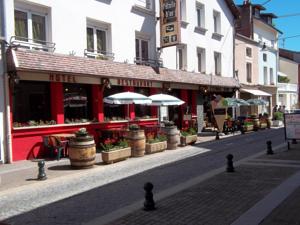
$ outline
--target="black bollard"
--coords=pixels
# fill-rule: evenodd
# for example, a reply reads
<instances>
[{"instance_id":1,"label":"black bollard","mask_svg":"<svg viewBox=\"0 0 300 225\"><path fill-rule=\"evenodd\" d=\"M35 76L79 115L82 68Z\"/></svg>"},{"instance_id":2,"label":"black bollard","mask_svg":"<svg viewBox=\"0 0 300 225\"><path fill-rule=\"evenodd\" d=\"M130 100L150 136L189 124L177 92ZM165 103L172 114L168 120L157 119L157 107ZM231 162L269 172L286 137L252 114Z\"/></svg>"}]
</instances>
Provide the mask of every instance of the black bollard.
<instances>
[{"instance_id":1,"label":"black bollard","mask_svg":"<svg viewBox=\"0 0 300 225\"><path fill-rule=\"evenodd\" d=\"M297 144L297 140L295 139L293 139L292 142L292 144Z\"/></svg>"},{"instance_id":2,"label":"black bollard","mask_svg":"<svg viewBox=\"0 0 300 225\"><path fill-rule=\"evenodd\" d=\"M38 163L39 171L37 179L40 180L46 180L47 178L45 171L44 165L45 167L45 161L43 160L39 160Z\"/></svg>"},{"instance_id":3,"label":"black bollard","mask_svg":"<svg viewBox=\"0 0 300 225\"><path fill-rule=\"evenodd\" d=\"M215 140L219 140L220 139L218 130L216 133L216 137Z\"/></svg>"},{"instance_id":4,"label":"black bollard","mask_svg":"<svg viewBox=\"0 0 300 225\"><path fill-rule=\"evenodd\" d=\"M226 171L229 172L234 172L235 170L233 166L233 155L231 154L229 154L226 156L227 160L227 167Z\"/></svg>"},{"instance_id":5,"label":"black bollard","mask_svg":"<svg viewBox=\"0 0 300 225\"><path fill-rule=\"evenodd\" d=\"M152 192L153 188L153 184L149 182L148 182L144 184L145 195L144 208L145 211L151 211L156 209L155 207L155 203L153 199L153 194Z\"/></svg>"},{"instance_id":6,"label":"black bollard","mask_svg":"<svg viewBox=\"0 0 300 225\"><path fill-rule=\"evenodd\" d=\"M273 150L272 149L272 142L270 141L268 141L266 142L267 146L267 155L271 155L274 154Z\"/></svg>"}]
</instances>

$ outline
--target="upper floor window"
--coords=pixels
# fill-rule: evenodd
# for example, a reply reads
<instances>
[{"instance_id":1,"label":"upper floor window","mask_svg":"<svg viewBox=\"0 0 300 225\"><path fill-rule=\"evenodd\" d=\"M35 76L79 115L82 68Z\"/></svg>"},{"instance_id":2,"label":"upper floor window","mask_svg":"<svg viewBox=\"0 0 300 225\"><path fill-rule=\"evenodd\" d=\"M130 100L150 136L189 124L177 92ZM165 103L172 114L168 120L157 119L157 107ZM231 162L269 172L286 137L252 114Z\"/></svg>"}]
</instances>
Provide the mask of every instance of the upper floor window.
<instances>
[{"instance_id":1,"label":"upper floor window","mask_svg":"<svg viewBox=\"0 0 300 225\"><path fill-rule=\"evenodd\" d=\"M137 38L135 39L136 53L136 61L139 62L148 61L149 55L149 44L147 40L139 39L141 38Z\"/></svg>"},{"instance_id":2,"label":"upper floor window","mask_svg":"<svg viewBox=\"0 0 300 225\"><path fill-rule=\"evenodd\" d=\"M205 9L204 5L198 2L196 4L197 21L197 25L198 27L205 28Z\"/></svg>"},{"instance_id":3,"label":"upper floor window","mask_svg":"<svg viewBox=\"0 0 300 225\"><path fill-rule=\"evenodd\" d=\"M221 17L220 12L214 10L213 13L214 30L214 34L215 33L221 34Z\"/></svg>"},{"instance_id":4,"label":"upper floor window","mask_svg":"<svg viewBox=\"0 0 300 225\"><path fill-rule=\"evenodd\" d=\"M54 44L49 42L49 35L47 23L48 22L47 13L32 12L34 11L14 9L14 13L15 33L15 37L11 40L16 42L23 47L30 48L30 49L49 50L49 48L54 48Z\"/></svg>"},{"instance_id":5,"label":"upper floor window","mask_svg":"<svg viewBox=\"0 0 300 225\"><path fill-rule=\"evenodd\" d=\"M255 7L254 12L255 17L258 17L259 19L260 15L260 10L256 8Z\"/></svg>"},{"instance_id":6,"label":"upper floor window","mask_svg":"<svg viewBox=\"0 0 300 225\"><path fill-rule=\"evenodd\" d=\"M252 81L252 64L250 63L246 63L246 68L247 78L247 82L251 83Z\"/></svg>"},{"instance_id":7,"label":"upper floor window","mask_svg":"<svg viewBox=\"0 0 300 225\"><path fill-rule=\"evenodd\" d=\"M264 67L264 85L267 85L268 83L268 71L267 67Z\"/></svg>"},{"instance_id":8,"label":"upper floor window","mask_svg":"<svg viewBox=\"0 0 300 225\"><path fill-rule=\"evenodd\" d=\"M182 21L186 21L186 0L180 0L180 20Z\"/></svg>"},{"instance_id":9,"label":"upper floor window","mask_svg":"<svg viewBox=\"0 0 300 225\"><path fill-rule=\"evenodd\" d=\"M186 45L180 45L178 46L177 47L177 69L182 70L187 70L187 52Z\"/></svg>"},{"instance_id":10,"label":"upper floor window","mask_svg":"<svg viewBox=\"0 0 300 225\"><path fill-rule=\"evenodd\" d=\"M266 62L267 62L267 54L265 53L263 53L263 61Z\"/></svg>"},{"instance_id":11,"label":"upper floor window","mask_svg":"<svg viewBox=\"0 0 300 225\"><path fill-rule=\"evenodd\" d=\"M273 85L275 84L274 79L273 68L270 68L270 84Z\"/></svg>"},{"instance_id":12,"label":"upper floor window","mask_svg":"<svg viewBox=\"0 0 300 225\"><path fill-rule=\"evenodd\" d=\"M102 23L96 24L88 23L86 30L87 44L85 55L88 57L103 59L113 59L115 55L111 52L110 39L110 26L111 25Z\"/></svg>"},{"instance_id":13,"label":"upper floor window","mask_svg":"<svg viewBox=\"0 0 300 225\"><path fill-rule=\"evenodd\" d=\"M136 4L150 10L152 10L153 6L152 5L152 0L136 0L136 2L135 0Z\"/></svg>"},{"instance_id":14,"label":"upper floor window","mask_svg":"<svg viewBox=\"0 0 300 225\"><path fill-rule=\"evenodd\" d=\"M215 71L215 75L221 75L221 53L217 52L214 52L214 59Z\"/></svg>"},{"instance_id":15,"label":"upper floor window","mask_svg":"<svg viewBox=\"0 0 300 225\"><path fill-rule=\"evenodd\" d=\"M203 73L207 72L206 71L206 58L205 49L203 48L197 48L197 52L198 72Z\"/></svg>"},{"instance_id":16,"label":"upper floor window","mask_svg":"<svg viewBox=\"0 0 300 225\"><path fill-rule=\"evenodd\" d=\"M247 47L246 50L246 56L248 57L252 57L252 49L249 47Z\"/></svg>"}]
</instances>

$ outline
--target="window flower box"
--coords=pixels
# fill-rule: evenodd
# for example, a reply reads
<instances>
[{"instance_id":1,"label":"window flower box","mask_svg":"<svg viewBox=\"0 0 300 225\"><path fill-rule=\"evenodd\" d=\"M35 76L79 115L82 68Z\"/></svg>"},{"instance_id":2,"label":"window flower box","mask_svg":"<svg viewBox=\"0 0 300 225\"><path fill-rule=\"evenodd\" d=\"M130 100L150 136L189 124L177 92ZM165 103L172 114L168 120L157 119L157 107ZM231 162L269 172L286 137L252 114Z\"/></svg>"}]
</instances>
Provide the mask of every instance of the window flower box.
<instances>
[{"instance_id":1,"label":"window flower box","mask_svg":"<svg viewBox=\"0 0 300 225\"><path fill-rule=\"evenodd\" d=\"M120 161L125 160L131 156L131 147L125 147L127 148L123 148L109 151L102 151L101 153L102 159L105 164L109 164Z\"/></svg>"},{"instance_id":2,"label":"window flower box","mask_svg":"<svg viewBox=\"0 0 300 225\"><path fill-rule=\"evenodd\" d=\"M145 148L146 154L151 154L159 152L161 152L167 149L167 141L161 141L163 142L150 143L146 143L146 150Z\"/></svg>"},{"instance_id":3,"label":"window flower box","mask_svg":"<svg viewBox=\"0 0 300 225\"><path fill-rule=\"evenodd\" d=\"M189 135L187 136L181 136L180 139L181 145L184 146L191 144L194 144L197 140L197 135Z\"/></svg>"},{"instance_id":4,"label":"window flower box","mask_svg":"<svg viewBox=\"0 0 300 225\"><path fill-rule=\"evenodd\" d=\"M242 131L245 132L253 131L254 129L254 125L246 124L248 125L243 125L242 127Z\"/></svg>"}]
</instances>

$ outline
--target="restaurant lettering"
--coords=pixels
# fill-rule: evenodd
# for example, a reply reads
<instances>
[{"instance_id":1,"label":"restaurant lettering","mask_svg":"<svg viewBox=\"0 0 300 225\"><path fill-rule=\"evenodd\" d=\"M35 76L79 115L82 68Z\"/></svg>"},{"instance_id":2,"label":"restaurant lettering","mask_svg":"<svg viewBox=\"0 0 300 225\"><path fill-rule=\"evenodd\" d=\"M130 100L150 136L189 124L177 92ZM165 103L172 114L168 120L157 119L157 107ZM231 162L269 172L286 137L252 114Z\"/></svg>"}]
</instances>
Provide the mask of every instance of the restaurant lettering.
<instances>
[{"instance_id":1,"label":"restaurant lettering","mask_svg":"<svg viewBox=\"0 0 300 225\"><path fill-rule=\"evenodd\" d=\"M126 86L141 87L151 87L153 86L152 81L141 80L137 80L123 79L118 79L117 82L118 85L122 86Z\"/></svg>"},{"instance_id":2,"label":"restaurant lettering","mask_svg":"<svg viewBox=\"0 0 300 225\"><path fill-rule=\"evenodd\" d=\"M54 82L62 82L73 83L77 83L74 75L69 75L59 74L55 74L51 73L50 75L49 73L49 81Z\"/></svg>"}]
</instances>

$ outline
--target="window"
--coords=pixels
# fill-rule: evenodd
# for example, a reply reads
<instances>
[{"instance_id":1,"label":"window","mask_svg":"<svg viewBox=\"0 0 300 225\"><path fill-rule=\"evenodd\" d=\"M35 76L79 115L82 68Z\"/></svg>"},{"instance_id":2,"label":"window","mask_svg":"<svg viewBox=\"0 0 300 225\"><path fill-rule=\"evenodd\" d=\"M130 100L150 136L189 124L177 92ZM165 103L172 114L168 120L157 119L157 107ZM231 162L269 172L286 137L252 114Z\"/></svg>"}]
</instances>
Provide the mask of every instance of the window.
<instances>
[{"instance_id":1,"label":"window","mask_svg":"<svg viewBox=\"0 0 300 225\"><path fill-rule=\"evenodd\" d=\"M13 98L13 116L14 122L22 123L26 123L29 121L38 121L42 120L44 122L51 120L50 95L50 82L24 81L22 80L15 86Z\"/></svg>"},{"instance_id":2,"label":"window","mask_svg":"<svg viewBox=\"0 0 300 225\"><path fill-rule=\"evenodd\" d=\"M267 67L264 67L264 85L267 85L268 83L268 72Z\"/></svg>"},{"instance_id":3,"label":"window","mask_svg":"<svg viewBox=\"0 0 300 225\"><path fill-rule=\"evenodd\" d=\"M247 63L246 66L247 78L247 82L251 83L252 81L252 64L251 63Z\"/></svg>"},{"instance_id":4,"label":"window","mask_svg":"<svg viewBox=\"0 0 300 225\"><path fill-rule=\"evenodd\" d=\"M222 34L221 33L221 19L220 12L214 11L213 12L214 29L214 33Z\"/></svg>"},{"instance_id":5,"label":"window","mask_svg":"<svg viewBox=\"0 0 300 225\"><path fill-rule=\"evenodd\" d=\"M255 17L259 17L258 18L260 17L260 10L256 8L255 7L254 13Z\"/></svg>"},{"instance_id":6,"label":"window","mask_svg":"<svg viewBox=\"0 0 300 225\"><path fill-rule=\"evenodd\" d=\"M197 25L198 27L205 28L205 9L204 5L198 2L196 4L197 21Z\"/></svg>"},{"instance_id":7,"label":"window","mask_svg":"<svg viewBox=\"0 0 300 225\"><path fill-rule=\"evenodd\" d=\"M151 113L151 107L146 105L136 104L135 107L135 116L139 118L141 118L150 117ZM141 88L137 87L139 88L135 88L134 92L139 93L146 96L150 96L150 89L148 88Z\"/></svg>"},{"instance_id":8,"label":"window","mask_svg":"<svg viewBox=\"0 0 300 225\"><path fill-rule=\"evenodd\" d=\"M198 72L203 73L207 72L206 71L206 60L205 49L203 48L197 48L197 52L198 68Z\"/></svg>"},{"instance_id":9,"label":"window","mask_svg":"<svg viewBox=\"0 0 300 225\"><path fill-rule=\"evenodd\" d=\"M80 84L73 84L65 83L64 86L64 111L65 123L80 122L84 122L92 119L92 115L91 96L91 87L90 85Z\"/></svg>"},{"instance_id":10,"label":"window","mask_svg":"<svg viewBox=\"0 0 300 225\"><path fill-rule=\"evenodd\" d=\"M184 45L181 45L177 46L177 69L182 70L187 70L187 55L186 46Z\"/></svg>"},{"instance_id":11,"label":"window","mask_svg":"<svg viewBox=\"0 0 300 225\"><path fill-rule=\"evenodd\" d=\"M215 75L221 75L221 54L222 53L214 52L214 59L215 71Z\"/></svg>"},{"instance_id":12,"label":"window","mask_svg":"<svg viewBox=\"0 0 300 225\"><path fill-rule=\"evenodd\" d=\"M125 107L129 107L126 105L121 105L104 103L104 112L105 120L116 120L125 119ZM103 97L106 97L115 94L120 93L124 91L124 88L121 86L113 86L113 87L109 89L107 88L104 89ZM126 117L128 116L127 114Z\"/></svg>"},{"instance_id":13,"label":"window","mask_svg":"<svg viewBox=\"0 0 300 225\"><path fill-rule=\"evenodd\" d=\"M263 55L263 61L266 62L267 62L267 54L265 52Z\"/></svg>"},{"instance_id":14,"label":"window","mask_svg":"<svg viewBox=\"0 0 300 225\"><path fill-rule=\"evenodd\" d=\"M180 0L180 20L182 21L186 21L186 0Z\"/></svg>"},{"instance_id":15,"label":"window","mask_svg":"<svg viewBox=\"0 0 300 225\"><path fill-rule=\"evenodd\" d=\"M276 84L274 82L274 79L273 68L270 68L270 84L272 85Z\"/></svg>"},{"instance_id":16,"label":"window","mask_svg":"<svg viewBox=\"0 0 300 225\"><path fill-rule=\"evenodd\" d=\"M135 39L136 51L136 60L139 61L148 61L149 55L148 49L150 48L148 46L149 44L147 40L143 40L138 38Z\"/></svg>"},{"instance_id":17,"label":"window","mask_svg":"<svg viewBox=\"0 0 300 225\"><path fill-rule=\"evenodd\" d=\"M98 28L94 27L87 27L87 49L89 52L93 52L100 53L105 55L107 52L107 42L106 31L103 29Z\"/></svg>"},{"instance_id":18,"label":"window","mask_svg":"<svg viewBox=\"0 0 300 225\"><path fill-rule=\"evenodd\" d=\"M135 0L136 4L150 10L152 10L152 0L136 0L136 2Z\"/></svg>"},{"instance_id":19,"label":"window","mask_svg":"<svg viewBox=\"0 0 300 225\"><path fill-rule=\"evenodd\" d=\"M247 47L246 50L246 56L248 57L252 57L252 49L249 47Z\"/></svg>"},{"instance_id":20,"label":"window","mask_svg":"<svg viewBox=\"0 0 300 225\"><path fill-rule=\"evenodd\" d=\"M17 8L14 12L15 32L16 40L20 41L25 42L35 43L35 46L38 46L38 44L46 44L47 38L47 17L44 15L37 13L29 11L25 11L17 10ZM30 47L27 44L28 48Z\"/></svg>"}]
</instances>

